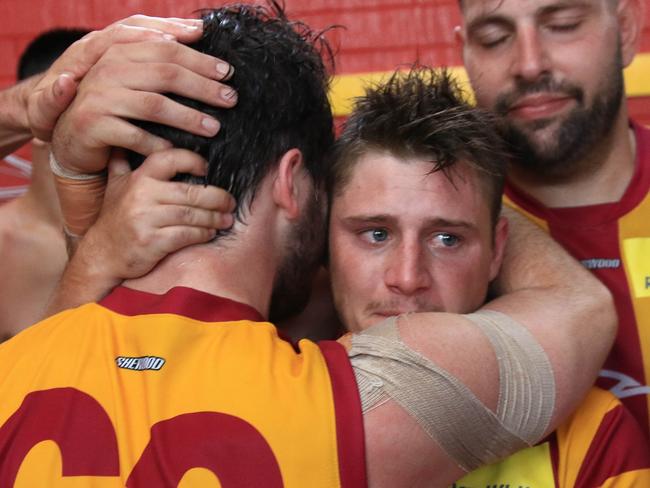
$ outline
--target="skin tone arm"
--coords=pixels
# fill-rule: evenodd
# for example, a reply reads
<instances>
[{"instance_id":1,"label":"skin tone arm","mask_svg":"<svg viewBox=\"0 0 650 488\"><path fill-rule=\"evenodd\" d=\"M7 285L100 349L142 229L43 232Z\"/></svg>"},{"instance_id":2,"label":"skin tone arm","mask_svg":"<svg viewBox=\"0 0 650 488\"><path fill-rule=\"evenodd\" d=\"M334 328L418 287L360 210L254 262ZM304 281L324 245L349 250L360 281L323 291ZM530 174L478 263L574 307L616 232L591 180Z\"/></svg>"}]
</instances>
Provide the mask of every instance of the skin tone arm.
<instances>
[{"instance_id":1,"label":"skin tone arm","mask_svg":"<svg viewBox=\"0 0 650 488\"><path fill-rule=\"evenodd\" d=\"M555 373L556 391L556 407L546 434L551 432L577 405L593 382L612 344L616 330L616 316L611 296L605 287L538 228L510 210L505 209L511 229L501 273L497 279L495 288L500 297L486 304L484 308L503 312L527 328L545 350ZM446 486L463 475L463 471L443 452L395 402L390 401L365 414L364 419L370 485L374 487L405 486ZM405 343L454 375L470 388L483 403L494 411L498 400L498 366L489 342L479 330L459 314L414 314L399 323L400 333ZM393 462L385 463L389 455Z\"/></svg>"},{"instance_id":2,"label":"skin tone arm","mask_svg":"<svg viewBox=\"0 0 650 488\"><path fill-rule=\"evenodd\" d=\"M79 173L97 173L106 167L111 147L121 147L146 155L171 147L170 143L145 131L130 123L129 119L154 122L182 129L191 133L208 137L214 136L220 127L218 121L200 112L173 101L162 94L171 93L202 101L215 106L227 108L236 105L236 92L221 82L233 74L227 63L177 42L168 42L152 39L127 44L115 42L105 50L88 71L79 85L77 95L67 111L61 115L54 132L53 151L59 163L68 170ZM183 37L183 41L197 39L202 23L194 20L192 38ZM155 19L159 23L168 19Z\"/></svg>"},{"instance_id":3,"label":"skin tone arm","mask_svg":"<svg viewBox=\"0 0 650 488\"><path fill-rule=\"evenodd\" d=\"M4 90L0 91L0 157L4 157L20 147L31 139L33 135L27 115L27 108L29 96L43 76L35 76ZM70 77L65 74L55 79L51 87L44 91L41 98L38 102L43 113L52 113L54 120L63 111L73 96L77 86Z\"/></svg>"},{"instance_id":4,"label":"skin tone arm","mask_svg":"<svg viewBox=\"0 0 650 488\"><path fill-rule=\"evenodd\" d=\"M75 99L58 120L53 136L52 150L64 173L99 173L106 167L111 147L121 147L146 155L169 148L170 142L153 135L135 125L132 120L150 121L182 129L189 132L207 137L213 137L219 130L219 122L212 117L173 101L164 94L172 93L224 108L232 107L236 102L236 92L221 82L232 75L232 69L227 63L177 42L154 39L128 43L114 43L107 48L85 75L79 85ZM81 237L97 218L106 181L100 174L88 180L77 180L73 178L55 177L55 184L61 205L64 221L71 234ZM194 25L182 26L187 31L191 26L196 32L202 21L193 20ZM148 22L166 22L170 19L147 19ZM99 31L98 36L105 36L104 31Z\"/></svg>"},{"instance_id":5,"label":"skin tone arm","mask_svg":"<svg viewBox=\"0 0 650 488\"><path fill-rule=\"evenodd\" d=\"M229 228L233 222L234 199L225 191L214 187L167 181L178 173L189 173L199 176L205 175L206 162L194 152L180 149L170 149L153 154L135 171L131 171L126 161L116 150L109 164L108 184L100 217L80 242L65 271L47 309L46 316L90 302L99 300L125 279L142 276L167 255L189 245L207 242L216 235L216 229Z\"/></svg>"},{"instance_id":6,"label":"skin tone arm","mask_svg":"<svg viewBox=\"0 0 650 488\"><path fill-rule=\"evenodd\" d=\"M111 146L122 147L147 155L170 147L169 142L154 136L130 123L128 119L153 121L205 136L213 136L219 130L218 122L197 111L174 102L161 93L173 93L202 100L215 106L230 107L236 103L236 93L220 82L232 74L230 66L218 59L198 52L182 44L153 38L128 44L115 43L107 47L86 73L74 101L58 121L53 138L53 150L60 165L71 172L90 173L100 171L106 167ZM163 156L155 156L153 160L131 175L125 162L116 161L111 169L111 195L124 194L123 205L115 205L117 197L107 198L101 225L90 234L69 266L48 309L48 314L101 298L123 279L143 275L166 254L185 246L207 241L214 236L215 228L230 226L230 197L216 189L196 187L186 190L176 183L167 183L169 188L157 190L154 180L160 185L175 174L174 165L168 162L161 171L157 163ZM143 18L139 15L136 20L164 30L169 22L176 29L181 21L181 32L174 32L174 38L185 42L193 40L200 35L201 22L194 20ZM87 200L77 201L73 208L89 209L98 200L92 196ZM194 159L192 173L203 174L205 164ZM66 200L67 187L57 184L57 190L62 201ZM101 38L110 34L105 29L97 34ZM77 245L77 239L69 239L71 249ZM153 249L142 250L153 241ZM174 205L176 212L168 211Z\"/></svg>"},{"instance_id":7,"label":"skin tone arm","mask_svg":"<svg viewBox=\"0 0 650 488\"><path fill-rule=\"evenodd\" d=\"M91 67L102 57L111 46L129 44L136 46L143 42L166 42L177 44L169 41L190 42L197 39L201 34L202 23L194 19L164 19L137 15L116 22L101 31L91 33L69 48L44 74L33 77L5 90L0 91L0 157L5 156L35 136L45 141L51 141L52 131L59 117L74 98L79 80L83 78ZM225 64L224 72L228 73L228 68Z\"/></svg>"}]
</instances>

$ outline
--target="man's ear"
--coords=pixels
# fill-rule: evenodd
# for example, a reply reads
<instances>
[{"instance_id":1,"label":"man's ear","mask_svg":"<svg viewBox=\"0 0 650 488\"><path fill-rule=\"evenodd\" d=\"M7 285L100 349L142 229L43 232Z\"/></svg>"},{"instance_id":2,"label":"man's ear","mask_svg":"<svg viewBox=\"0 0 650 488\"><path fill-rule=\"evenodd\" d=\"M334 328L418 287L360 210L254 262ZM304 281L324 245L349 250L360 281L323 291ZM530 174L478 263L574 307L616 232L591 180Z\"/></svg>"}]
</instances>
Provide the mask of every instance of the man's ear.
<instances>
[{"instance_id":1,"label":"man's ear","mask_svg":"<svg viewBox=\"0 0 650 488\"><path fill-rule=\"evenodd\" d=\"M456 46L460 48L462 50L466 41L465 36L465 32L462 25L456 25L453 30L454 35L454 39Z\"/></svg>"},{"instance_id":2,"label":"man's ear","mask_svg":"<svg viewBox=\"0 0 650 488\"><path fill-rule=\"evenodd\" d=\"M494 279L498 275L502 262L508 236L508 222L506 217L500 216L494 230L494 238L492 260L490 267L490 281Z\"/></svg>"},{"instance_id":3,"label":"man's ear","mask_svg":"<svg viewBox=\"0 0 650 488\"><path fill-rule=\"evenodd\" d=\"M645 4L644 0L619 0L616 13L619 27L623 67L629 66L639 49L645 16Z\"/></svg>"},{"instance_id":4,"label":"man's ear","mask_svg":"<svg viewBox=\"0 0 650 488\"><path fill-rule=\"evenodd\" d=\"M464 22L454 27L454 36L455 46L458 54L462 60L464 65L466 62L466 53L467 33Z\"/></svg>"},{"instance_id":5,"label":"man's ear","mask_svg":"<svg viewBox=\"0 0 650 488\"><path fill-rule=\"evenodd\" d=\"M276 205L284 211L289 219L295 219L300 216L301 202L301 193L304 192L303 187L305 183L303 156L300 150L294 148L285 153L278 164L277 171L273 184L273 199Z\"/></svg>"}]
</instances>

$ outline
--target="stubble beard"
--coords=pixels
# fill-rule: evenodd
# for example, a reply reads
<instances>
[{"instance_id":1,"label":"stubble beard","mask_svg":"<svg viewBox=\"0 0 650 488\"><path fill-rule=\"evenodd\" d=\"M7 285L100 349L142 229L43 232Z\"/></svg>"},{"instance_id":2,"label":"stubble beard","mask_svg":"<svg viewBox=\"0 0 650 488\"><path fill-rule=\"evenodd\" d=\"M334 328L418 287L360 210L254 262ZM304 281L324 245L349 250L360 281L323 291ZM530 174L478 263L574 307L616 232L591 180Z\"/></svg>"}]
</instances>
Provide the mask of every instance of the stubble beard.
<instances>
[{"instance_id":1,"label":"stubble beard","mask_svg":"<svg viewBox=\"0 0 650 488\"><path fill-rule=\"evenodd\" d=\"M599 158L593 157L603 142L608 140L620 111L624 93L621 53L619 48L616 58L609 68L603 81L590 106L586 106L584 91L576 85L556 82L549 77L543 77L533 83L519 83L515 90L499 97L494 109L504 117L503 122L504 135L514 154L514 165L534 178L549 181L561 181L593 170L595 165L599 163ZM577 106L559 122L555 119L542 119L523 126L506 118L508 108L513 101L524 95L544 91L564 93L576 100ZM554 124L559 125L551 134L549 128Z\"/></svg>"},{"instance_id":2,"label":"stubble beard","mask_svg":"<svg viewBox=\"0 0 650 488\"><path fill-rule=\"evenodd\" d=\"M323 263L326 231L326 221L322 205L316 193L308 205L304 214L296 224L288 241L290 248L277 273L271 300L269 316L270 320L275 323L300 313L308 303L311 292L312 282L318 267Z\"/></svg>"}]
</instances>

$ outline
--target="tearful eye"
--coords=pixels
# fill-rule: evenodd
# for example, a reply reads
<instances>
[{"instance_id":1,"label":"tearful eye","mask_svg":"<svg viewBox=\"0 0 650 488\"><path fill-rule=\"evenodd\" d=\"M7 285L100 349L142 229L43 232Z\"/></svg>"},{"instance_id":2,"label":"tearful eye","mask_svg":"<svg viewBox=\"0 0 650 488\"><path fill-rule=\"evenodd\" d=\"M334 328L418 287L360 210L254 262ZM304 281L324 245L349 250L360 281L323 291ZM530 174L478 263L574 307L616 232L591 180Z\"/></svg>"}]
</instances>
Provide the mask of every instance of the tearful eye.
<instances>
[{"instance_id":1,"label":"tearful eye","mask_svg":"<svg viewBox=\"0 0 650 488\"><path fill-rule=\"evenodd\" d=\"M386 240L388 236L387 230L383 229L374 229L370 231L371 235L373 241L378 242L382 242Z\"/></svg>"},{"instance_id":2,"label":"tearful eye","mask_svg":"<svg viewBox=\"0 0 650 488\"><path fill-rule=\"evenodd\" d=\"M363 240L371 244L375 244L385 242L389 237L389 233L387 229L379 228L372 228L360 232L359 234Z\"/></svg>"},{"instance_id":3,"label":"tearful eye","mask_svg":"<svg viewBox=\"0 0 650 488\"><path fill-rule=\"evenodd\" d=\"M460 239L456 236L446 233L441 233L434 236L434 242L438 245L445 247L454 247L459 243Z\"/></svg>"}]
</instances>

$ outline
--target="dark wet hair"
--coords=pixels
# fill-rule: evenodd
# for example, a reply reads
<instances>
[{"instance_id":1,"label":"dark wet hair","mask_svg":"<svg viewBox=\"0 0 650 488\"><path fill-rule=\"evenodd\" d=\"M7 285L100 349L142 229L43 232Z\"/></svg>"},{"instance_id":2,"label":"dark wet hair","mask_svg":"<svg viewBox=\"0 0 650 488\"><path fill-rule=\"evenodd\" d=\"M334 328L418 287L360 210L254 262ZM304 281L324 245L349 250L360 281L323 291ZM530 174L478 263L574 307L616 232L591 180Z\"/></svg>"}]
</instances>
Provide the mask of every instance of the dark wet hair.
<instances>
[{"instance_id":1,"label":"dark wet hair","mask_svg":"<svg viewBox=\"0 0 650 488\"><path fill-rule=\"evenodd\" d=\"M237 200L237 219L242 219L242 205L249 205L252 201L257 187L268 172L289 149L296 148L302 152L305 164L316 185L324 185L327 163L334 141L332 113L327 94L329 83L329 76L321 54L331 55L331 51L322 34L313 31L305 24L288 20L281 6L275 2L270 2L269 7L239 4L201 12L204 23L203 38L190 46L197 50L227 61L234 67L234 75L228 82L238 93L238 104L232 109L216 108L201 102L175 96L170 97L210 115L221 121L221 130L212 138L199 136L158 124L141 124L144 128L172 142L175 147L191 149L203 156L210 165L205 182L228 190ZM140 155L130 154L131 167L137 167L144 159Z\"/></svg>"}]
</instances>

